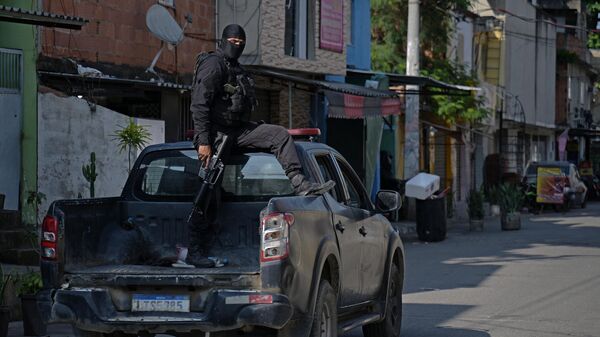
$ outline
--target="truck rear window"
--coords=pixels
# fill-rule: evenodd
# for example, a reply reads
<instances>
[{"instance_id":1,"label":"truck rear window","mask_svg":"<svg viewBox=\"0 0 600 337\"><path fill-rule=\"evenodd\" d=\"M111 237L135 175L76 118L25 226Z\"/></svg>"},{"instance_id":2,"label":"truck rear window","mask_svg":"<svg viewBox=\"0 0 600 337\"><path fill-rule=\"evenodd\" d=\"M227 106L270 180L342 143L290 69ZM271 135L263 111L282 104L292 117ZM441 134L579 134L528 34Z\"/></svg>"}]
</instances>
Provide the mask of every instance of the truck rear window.
<instances>
[{"instance_id":1,"label":"truck rear window","mask_svg":"<svg viewBox=\"0 0 600 337\"><path fill-rule=\"evenodd\" d=\"M180 201L190 201L200 186L201 180L198 176L200 163L194 150L170 150L151 153L145 156L139 168L141 177L136 184L136 192L142 199ZM227 159L221 186L221 192L223 199L230 201L255 200L267 200L274 196L291 195L293 191L289 180L280 164L273 155L263 153L233 154Z\"/></svg>"}]
</instances>

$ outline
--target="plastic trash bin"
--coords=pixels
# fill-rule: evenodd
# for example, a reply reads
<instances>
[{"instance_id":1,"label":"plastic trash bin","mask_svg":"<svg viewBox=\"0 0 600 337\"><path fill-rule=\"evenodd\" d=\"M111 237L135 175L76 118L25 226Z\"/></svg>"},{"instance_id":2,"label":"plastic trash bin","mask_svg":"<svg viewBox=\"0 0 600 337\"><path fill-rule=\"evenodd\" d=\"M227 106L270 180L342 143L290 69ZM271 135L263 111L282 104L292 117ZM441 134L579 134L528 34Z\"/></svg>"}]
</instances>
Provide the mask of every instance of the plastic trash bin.
<instances>
[{"instance_id":1,"label":"plastic trash bin","mask_svg":"<svg viewBox=\"0 0 600 337\"><path fill-rule=\"evenodd\" d=\"M434 194L430 198L423 200L416 199L416 227L419 240L429 242L435 242L444 240L446 237L447 228L446 205L446 191Z\"/></svg>"}]
</instances>

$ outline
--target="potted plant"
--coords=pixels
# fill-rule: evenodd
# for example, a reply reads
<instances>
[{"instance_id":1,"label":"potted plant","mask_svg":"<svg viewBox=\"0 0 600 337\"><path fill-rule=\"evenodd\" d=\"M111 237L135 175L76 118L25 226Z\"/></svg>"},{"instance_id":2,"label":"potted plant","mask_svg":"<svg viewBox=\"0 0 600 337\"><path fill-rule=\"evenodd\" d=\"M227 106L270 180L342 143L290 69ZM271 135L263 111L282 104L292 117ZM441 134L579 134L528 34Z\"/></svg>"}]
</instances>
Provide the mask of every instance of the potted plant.
<instances>
[{"instance_id":1,"label":"potted plant","mask_svg":"<svg viewBox=\"0 0 600 337\"><path fill-rule=\"evenodd\" d=\"M499 216L501 213L499 202L498 189L496 186L490 186L487 190L486 197L490 205L490 215L493 216Z\"/></svg>"},{"instance_id":2,"label":"potted plant","mask_svg":"<svg viewBox=\"0 0 600 337\"><path fill-rule=\"evenodd\" d=\"M32 271L26 274L19 279L19 285L17 291L17 293L21 299L24 335L27 336L41 336L46 334L46 325L42 322L40 313L38 311L36 295L38 291L42 289L42 282L41 275L37 272Z\"/></svg>"},{"instance_id":3,"label":"potted plant","mask_svg":"<svg viewBox=\"0 0 600 337\"><path fill-rule=\"evenodd\" d=\"M523 203L525 199L524 193L514 184L506 183L498 187L498 195L501 212L501 226L502 230L518 230L521 226L521 222L520 211L523 206Z\"/></svg>"},{"instance_id":4,"label":"potted plant","mask_svg":"<svg viewBox=\"0 0 600 337\"><path fill-rule=\"evenodd\" d=\"M6 337L8 333L8 326L10 318L10 312L9 307L5 305L4 299L4 295L6 288L8 284L11 280L11 275L5 275L2 267L0 264L0 337Z\"/></svg>"},{"instance_id":5,"label":"potted plant","mask_svg":"<svg viewBox=\"0 0 600 337\"><path fill-rule=\"evenodd\" d=\"M467 199L468 212L469 216L469 227L470 231L482 231L483 229L484 218L483 193L477 190L471 190Z\"/></svg>"}]
</instances>

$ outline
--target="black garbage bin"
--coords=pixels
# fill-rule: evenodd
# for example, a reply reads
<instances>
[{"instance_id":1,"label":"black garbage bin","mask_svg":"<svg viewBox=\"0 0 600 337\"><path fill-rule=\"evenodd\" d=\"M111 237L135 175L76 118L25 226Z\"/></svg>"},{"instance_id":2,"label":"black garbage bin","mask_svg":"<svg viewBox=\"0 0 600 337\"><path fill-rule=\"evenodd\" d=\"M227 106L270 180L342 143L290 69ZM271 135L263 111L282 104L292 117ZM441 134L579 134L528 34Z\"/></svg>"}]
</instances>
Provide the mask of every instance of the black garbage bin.
<instances>
[{"instance_id":1,"label":"black garbage bin","mask_svg":"<svg viewBox=\"0 0 600 337\"><path fill-rule=\"evenodd\" d=\"M447 225L446 218L446 193L437 193L428 199L424 200L416 200L416 227L419 240L429 242L435 242L444 240L446 237Z\"/></svg>"}]
</instances>

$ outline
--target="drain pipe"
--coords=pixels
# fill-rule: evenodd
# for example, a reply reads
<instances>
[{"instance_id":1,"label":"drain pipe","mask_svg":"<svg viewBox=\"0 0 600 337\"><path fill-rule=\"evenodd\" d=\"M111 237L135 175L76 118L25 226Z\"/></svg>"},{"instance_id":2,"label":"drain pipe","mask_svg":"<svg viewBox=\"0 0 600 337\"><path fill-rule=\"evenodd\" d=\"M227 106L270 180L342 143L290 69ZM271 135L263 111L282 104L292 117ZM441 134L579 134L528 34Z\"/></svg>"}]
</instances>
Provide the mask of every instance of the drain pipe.
<instances>
[{"instance_id":1,"label":"drain pipe","mask_svg":"<svg viewBox=\"0 0 600 337\"><path fill-rule=\"evenodd\" d=\"M292 86L291 82L288 82L288 129L292 129Z\"/></svg>"}]
</instances>

